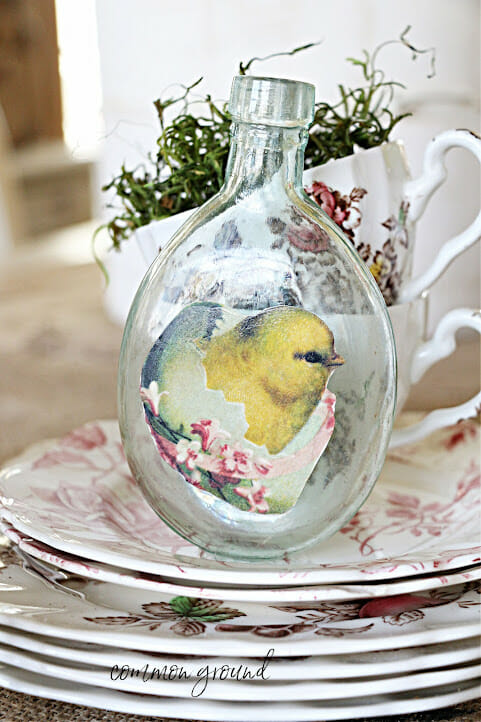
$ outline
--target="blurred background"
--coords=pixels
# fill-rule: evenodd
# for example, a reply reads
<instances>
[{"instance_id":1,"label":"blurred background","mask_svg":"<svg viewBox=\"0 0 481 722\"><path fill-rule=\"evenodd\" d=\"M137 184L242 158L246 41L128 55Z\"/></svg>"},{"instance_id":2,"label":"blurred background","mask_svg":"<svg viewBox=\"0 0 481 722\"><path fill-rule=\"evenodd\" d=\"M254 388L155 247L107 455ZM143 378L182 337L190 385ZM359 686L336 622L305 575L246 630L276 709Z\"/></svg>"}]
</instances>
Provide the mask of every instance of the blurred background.
<instances>
[{"instance_id":1,"label":"blurred background","mask_svg":"<svg viewBox=\"0 0 481 722\"><path fill-rule=\"evenodd\" d=\"M214 0L93 0L0 0L0 257L4 258L20 247L25 253L45 248L44 235L50 234L50 252L73 260L90 258L90 233L85 228L53 239L52 230L109 218L101 188L124 164L134 168L154 150L159 127L152 102L161 95L165 97L203 76L199 91L224 100L240 62L320 40L320 45L292 57L275 58L254 67L254 72L306 80L316 85L317 99L336 100L338 83L359 85L361 72L346 61L347 56L360 57L363 47L371 51L381 42L397 38L407 25L413 26L408 38L418 47L436 49L436 76L429 80L429 64L425 55L412 62L406 49L394 45L385 49L380 62L388 77L404 83L407 89L398 93L396 110L414 113L394 130L394 137L404 139L413 176L421 172L423 148L434 134L451 127L480 130L480 5L478 0L382 0L299 1L295 4L282 0L243 0L237 3ZM476 216L480 199L479 166L467 152L455 150L448 155L449 180L436 195L418 225L414 272L423 270L443 241L462 230ZM452 306L479 304L479 246L460 257L432 290L431 324Z\"/></svg>"},{"instance_id":2,"label":"blurred background","mask_svg":"<svg viewBox=\"0 0 481 722\"><path fill-rule=\"evenodd\" d=\"M179 93L179 87L204 77L198 92L225 100L240 62L318 41L320 45L290 57L275 58L253 67L254 73L309 81L316 86L317 100L336 101L338 83L360 85L360 73L345 57L360 57L364 47L371 52L380 43L398 38L407 25L413 26L408 36L417 48L436 48L436 76L430 79L427 55L412 61L406 47L388 46L379 61L387 76L406 85L397 95L396 112L413 112L395 128L394 138L403 138L414 177L421 172L423 148L434 135L448 128L467 128L480 132L480 5L478 0L298 0L134 0L0 0L0 328L0 419L8 420L0 440L0 458L23 447L28 440L59 433L93 417L115 415L115 368L121 330L102 313L104 281L92 258L91 243L93 230L112 215L101 187L125 164L132 168L145 161L154 146L159 130L153 100ZM447 155L448 181L436 194L418 225L414 273L424 270L444 241L462 230L476 217L480 202L480 168L465 150L453 150ZM431 291L430 326L451 307L479 305L480 260L478 244L455 261ZM460 399L451 393L462 382L464 374L450 374L450 386L439 364L439 384L452 402ZM427 393L417 398L416 408L431 408ZM114 267L120 255L110 252L109 267ZM62 414L55 409L56 398L63 398Z\"/></svg>"}]
</instances>

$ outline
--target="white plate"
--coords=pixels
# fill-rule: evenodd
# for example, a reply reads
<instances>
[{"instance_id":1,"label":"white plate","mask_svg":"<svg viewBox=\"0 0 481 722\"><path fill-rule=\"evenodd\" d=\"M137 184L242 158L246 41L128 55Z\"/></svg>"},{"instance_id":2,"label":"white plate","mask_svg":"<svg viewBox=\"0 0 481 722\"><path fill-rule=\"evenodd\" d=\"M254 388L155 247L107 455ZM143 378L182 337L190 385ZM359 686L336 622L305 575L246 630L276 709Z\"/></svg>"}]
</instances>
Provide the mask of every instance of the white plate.
<instances>
[{"instance_id":1,"label":"white plate","mask_svg":"<svg viewBox=\"0 0 481 722\"><path fill-rule=\"evenodd\" d=\"M144 574L140 575L108 565L76 557L56 550L28 537L10 526L3 523L0 528L9 539L20 549L31 557L68 572L87 578L165 594L195 596L199 598L218 599L225 601L288 603L322 601L341 601L365 598L365 599L412 593L481 579L481 565L470 567L462 571L410 578L406 580L386 582L379 581L364 584L338 585L313 585L305 587L260 587L252 589L226 586L222 587L195 586L165 581L161 578Z\"/></svg>"},{"instance_id":2,"label":"white plate","mask_svg":"<svg viewBox=\"0 0 481 722\"><path fill-rule=\"evenodd\" d=\"M127 569L175 578L236 585L287 586L373 580L386 580L469 566L481 560L479 541L479 426L471 420L455 430L444 429L419 444L399 449L388 458L379 481L367 502L346 527L324 543L280 561L246 563L213 559L178 536L160 521L145 501L131 477L123 455L115 421L88 424L25 460L13 463L0 474L0 514L18 530L61 551Z\"/></svg>"},{"instance_id":3,"label":"white plate","mask_svg":"<svg viewBox=\"0 0 481 722\"><path fill-rule=\"evenodd\" d=\"M303 702L287 703L270 701L255 703L243 702L229 703L198 699L158 698L106 689L59 680L6 665L0 666L0 685L9 689L47 698L104 709L139 714L181 719L196 719L229 722L305 722L319 720L335 720L409 713L440 708L477 698L479 694L479 680L460 682L449 686L417 690L415 695L410 692L364 698L316 702Z\"/></svg>"},{"instance_id":4,"label":"white plate","mask_svg":"<svg viewBox=\"0 0 481 722\"><path fill-rule=\"evenodd\" d=\"M322 656L288 657L273 657L269 664L269 673L271 681L361 678L434 669L471 662L480 656L480 637L473 637L456 641L402 649L387 650L345 655L338 654ZM207 657L187 655L173 655L155 654L127 649L63 640L1 627L0 632L0 642L16 648L70 662L110 668L123 665L136 669L149 665L149 670L154 667L173 666L198 669L207 665L211 668L225 664L234 667L247 663L252 666L253 660L236 657Z\"/></svg>"},{"instance_id":5,"label":"white plate","mask_svg":"<svg viewBox=\"0 0 481 722\"><path fill-rule=\"evenodd\" d=\"M421 596L408 595L365 602L319 603L305 607L243 603L228 606L219 601L156 594L102 582L94 582L54 570L46 579L15 564L0 569L0 624L44 635L170 654L228 655L264 657L271 647L277 656L326 655L409 647L466 638L479 634L480 593L478 583L432 590Z\"/></svg>"},{"instance_id":6,"label":"white plate","mask_svg":"<svg viewBox=\"0 0 481 722\"><path fill-rule=\"evenodd\" d=\"M145 665L123 679L120 669L111 670L94 667L90 664L81 665L58 660L38 654L22 651L0 644L0 662L58 679L68 680L78 683L156 696L168 696L184 698L199 698L223 701L248 702L284 701L333 700L415 691L474 679L480 676L479 658L475 663L438 670L416 673L408 673L398 676L385 676L367 680L328 679L320 681L285 681L279 682L270 680L269 664L243 662L240 668L232 670L234 674L240 673L240 679L217 679L208 677L208 670L193 660L182 668L186 678L170 680L168 671L160 679L153 670L163 670L158 664L146 671ZM241 678L247 673L252 673L254 681ZM254 678L258 671L262 673L262 677ZM220 667L215 674L220 675Z\"/></svg>"}]
</instances>

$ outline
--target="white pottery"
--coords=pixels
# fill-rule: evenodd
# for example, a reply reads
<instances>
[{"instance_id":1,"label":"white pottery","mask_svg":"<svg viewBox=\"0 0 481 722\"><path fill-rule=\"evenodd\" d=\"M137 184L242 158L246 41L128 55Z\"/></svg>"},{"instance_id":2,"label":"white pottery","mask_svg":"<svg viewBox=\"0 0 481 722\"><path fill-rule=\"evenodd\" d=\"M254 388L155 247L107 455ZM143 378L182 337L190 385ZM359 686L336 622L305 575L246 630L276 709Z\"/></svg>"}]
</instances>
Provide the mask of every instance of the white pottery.
<instances>
[{"instance_id":1,"label":"white pottery","mask_svg":"<svg viewBox=\"0 0 481 722\"><path fill-rule=\"evenodd\" d=\"M8 689L46 698L110 710L165 718L188 719L206 719L223 722L303 722L322 720L337 720L400 714L436 709L474 699L479 696L479 680L461 682L440 687L417 690L415 695L410 692L344 700L285 703L268 702L260 703L244 703L218 702L207 700L187 700L168 697L158 698L121 692L82 684L72 685L71 681L60 680L16 668L6 664L0 668L0 685Z\"/></svg>"},{"instance_id":2,"label":"white pottery","mask_svg":"<svg viewBox=\"0 0 481 722\"><path fill-rule=\"evenodd\" d=\"M327 185L322 198L318 193L317 200L349 236L365 261L372 269L388 303L410 301L418 297L434 283L457 256L477 241L481 235L481 212L465 231L445 243L427 270L416 279L411 279L415 223L422 214L430 197L446 178L445 155L452 147L461 147L472 152L481 162L481 140L468 130L449 130L437 135L425 149L423 174L412 181L402 142L390 142L305 171L304 182L306 188L310 188L316 182ZM161 248L165 248L172 236L194 211L187 211L170 218L152 222L134 232L135 243L128 241L123 244L121 253L109 253L106 260L110 275L110 283L106 290L105 303L110 316L123 326L138 285Z\"/></svg>"},{"instance_id":3,"label":"white pottery","mask_svg":"<svg viewBox=\"0 0 481 722\"><path fill-rule=\"evenodd\" d=\"M52 659L39 654L10 648L0 643L0 662L56 679L62 679L81 684L90 684L97 687L160 697L169 696L182 699L199 699L249 703L270 701L283 702L321 701L370 697L442 686L474 679L479 676L479 660L463 666L391 676L383 676L368 680L346 679L338 680L329 677L324 680L284 680L281 684L271 680L269 666L266 667L265 678L252 681L225 679L206 680L202 673L202 666L195 660L183 665L188 678L183 680L153 677L144 679L142 675L121 677L117 669L114 673L104 668ZM255 671L262 665L244 661L241 665L243 669ZM152 659L149 668L161 668L157 661ZM140 668L145 670L146 660Z\"/></svg>"},{"instance_id":4,"label":"white pottery","mask_svg":"<svg viewBox=\"0 0 481 722\"><path fill-rule=\"evenodd\" d=\"M304 184L324 210L339 223L374 274L388 305L412 301L432 286L455 257L475 243L481 237L481 211L465 231L445 243L429 266L418 278L412 279L412 265L415 240L415 225L436 189L446 180L445 156L451 148L459 147L469 151L481 162L481 139L469 130L448 130L439 134L429 143L424 152L422 175L412 181L404 147L401 141L390 142L308 170L304 174ZM315 189L316 182L322 184Z\"/></svg>"},{"instance_id":5,"label":"white pottery","mask_svg":"<svg viewBox=\"0 0 481 722\"><path fill-rule=\"evenodd\" d=\"M481 565L471 566L462 571L446 572L396 581L342 585L316 585L289 587L265 587L241 588L224 585L212 586L189 584L180 584L181 580L170 580L152 575L140 574L124 569L63 553L26 536L12 527L2 523L1 528L4 533L26 557L33 566L36 560L45 563L47 570L54 568L82 577L160 593L228 601L276 603L278 604L365 599L404 594L410 594L461 583L481 579Z\"/></svg>"},{"instance_id":6,"label":"white pottery","mask_svg":"<svg viewBox=\"0 0 481 722\"><path fill-rule=\"evenodd\" d=\"M6 627L63 639L166 654L210 656L231 656L233 649L238 657L265 657L273 647L276 656L285 657L358 653L413 647L469 638L479 634L479 583L475 582L430 591L420 596L355 602L289 606L239 603L227 605L222 602L158 594L54 573L44 576L14 563L0 569L0 624Z\"/></svg>"},{"instance_id":7,"label":"white pottery","mask_svg":"<svg viewBox=\"0 0 481 722\"><path fill-rule=\"evenodd\" d=\"M285 657L273 657L269 663L269 679L274 682L319 679L359 679L384 675L396 675L408 672L437 669L470 662L479 658L479 636L459 640L409 648L344 655L340 654L289 658ZM185 666L190 663L191 655L177 655L157 654L152 659L145 652L128 649L49 637L5 627L0 630L0 642L16 649L26 650L70 663L86 664L93 666L111 668L121 662L131 668L142 668L147 662L152 666ZM209 664L211 668L225 664L235 668L247 661L240 657L214 657L196 656L195 663L197 669Z\"/></svg>"},{"instance_id":8,"label":"white pottery","mask_svg":"<svg viewBox=\"0 0 481 722\"><path fill-rule=\"evenodd\" d=\"M474 309L459 308L448 312L439 322L430 339L426 339L428 308L428 296L424 293L420 298L408 303L398 304L388 308L396 342L397 364L397 398L396 415L400 412L406 402L411 386L420 381L429 368L439 361L451 355L456 349L456 332L462 328L470 328L481 334L481 312ZM420 440L437 429L456 423L458 420L477 416L481 402L481 391L464 403L452 407L436 409L415 424L393 431L390 443L390 448Z\"/></svg>"},{"instance_id":9,"label":"white pottery","mask_svg":"<svg viewBox=\"0 0 481 722\"><path fill-rule=\"evenodd\" d=\"M434 572L453 570L480 563L479 529L479 425L471 421L435 433L421 443L399 448L390 453L380 478L369 499L350 522L327 542L282 560L244 563L213 558L187 542L162 523L146 502L131 476L124 457L116 421L91 423L11 464L0 473L0 516L16 529L60 551L123 568L178 579L235 585L288 586L391 580Z\"/></svg>"}]
</instances>

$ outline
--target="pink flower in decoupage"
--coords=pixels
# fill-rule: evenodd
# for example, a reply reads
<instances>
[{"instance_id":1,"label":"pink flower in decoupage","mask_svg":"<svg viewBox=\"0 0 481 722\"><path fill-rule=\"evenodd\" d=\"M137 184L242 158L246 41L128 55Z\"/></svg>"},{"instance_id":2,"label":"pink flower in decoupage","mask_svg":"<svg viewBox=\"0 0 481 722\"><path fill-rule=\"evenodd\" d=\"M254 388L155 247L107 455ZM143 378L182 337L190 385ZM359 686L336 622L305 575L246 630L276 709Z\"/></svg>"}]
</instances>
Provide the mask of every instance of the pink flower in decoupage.
<instances>
[{"instance_id":1,"label":"pink flower in decoupage","mask_svg":"<svg viewBox=\"0 0 481 722\"><path fill-rule=\"evenodd\" d=\"M220 438L229 438L230 434L220 428L220 422L216 419L201 419L201 420L190 425L192 433L197 434L201 437L202 450L205 451L209 450L213 443L215 441Z\"/></svg>"},{"instance_id":2,"label":"pink flower in decoupage","mask_svg":"<svg viewBox=\"0 0 481 722\"><path fill-rule=\"evenodd\" d=\"M197 488L201 489L203 488L201 482L201 474L199 470L200 469L194 469L190 475L189 477L186 477L190 484Z\"/></svg>"},{"instance_id":3,"label":"pink flower in decoupage","mask_svg":"<svg viewBox=\"0 0 481 722\"><path fill-rule=\"evenodd\" d=\"M247 500L249 504L249 512L267 513L269 510L268 502L264 499L265 495L269 493L269 489L262 485L260 481L254 481L252 487L235 487L234 492L239 496Z\"/></svg>"},{"instance_id":4,"label":"pink flower in decoupage","mask_svg":"<svg viewBox=\"0 0 481 722\"><path fill-rule=\"evenodd\" d=\"M201 446L200 442L186 439L181 439L176 446L176 459L177 463L185 465L190 471L194 471L197 465L202 462Z\"/></svg>"},{"instance_id":5,"label":"pink flower in decoupage","mask_svg":"<svg viewBox=\"0 0 481 722\"><path fill-rule=\"evenodd\" d=\"M97 447L105 445L107 441L107 437L100 425L94 424L77 429L73 431L62 440L62 444L80 450L90 450Z\"/></svg>"},{"instance_id":6,"label":"pink flower in decoupage","mask_svg":"<svg viewBox=\"0 0 481 722\"><path fill-rule=\"evenodd\" d=\"M219 452L221 459L221 466L223 471L228 474L234 474L246 477L252 474L253 468L251 460L253 453L250 449L243 449L237 441L236 444L232 446L225 444L220 447Z\"/></svg>"},{"instance_id":7,"label":"pink flower in decoupage","mask_svg":"<svg viewBox=\"0 0 481 722\"><path fill-rule=\"evenodd\" d=\"M140 394L142 401L150 406L152 412L155 416L159 416L159 405L161 397L168 394L168 391L159 392L158 384L155 380L150 383L148 388L141 387Z\"/></svg>"}]
</instances>

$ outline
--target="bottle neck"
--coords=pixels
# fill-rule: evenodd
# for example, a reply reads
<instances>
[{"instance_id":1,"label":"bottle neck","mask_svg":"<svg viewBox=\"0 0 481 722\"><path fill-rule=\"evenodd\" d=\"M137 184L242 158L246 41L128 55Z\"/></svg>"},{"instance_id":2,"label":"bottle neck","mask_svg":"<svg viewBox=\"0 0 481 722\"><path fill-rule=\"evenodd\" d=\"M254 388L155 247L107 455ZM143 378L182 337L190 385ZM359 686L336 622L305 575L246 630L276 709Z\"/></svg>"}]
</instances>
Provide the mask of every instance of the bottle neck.
<instances>
[{"instance_id":1,"label":"bottle neck","mask_svg":"<svg viewBox=\"0 0 481 722\"><path fill-rule=\"evenodd\" d=\"M287 192L297 187L301 190L304 159L304 151L308 138L308 131L303 127L290 128L234 122L231 127L231 143L226 170L224 192L229 194L234 193L238 196L245 197L254 193L261 188L266 189L271 187L274 193Z\"/></svg>"}]
</instances>

